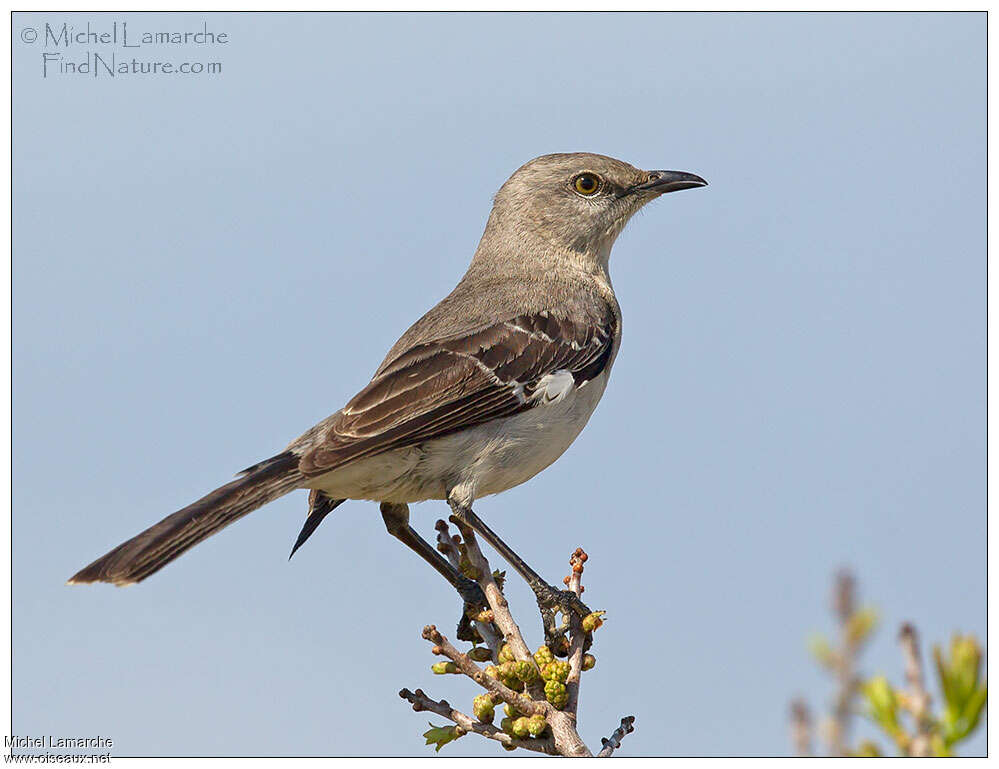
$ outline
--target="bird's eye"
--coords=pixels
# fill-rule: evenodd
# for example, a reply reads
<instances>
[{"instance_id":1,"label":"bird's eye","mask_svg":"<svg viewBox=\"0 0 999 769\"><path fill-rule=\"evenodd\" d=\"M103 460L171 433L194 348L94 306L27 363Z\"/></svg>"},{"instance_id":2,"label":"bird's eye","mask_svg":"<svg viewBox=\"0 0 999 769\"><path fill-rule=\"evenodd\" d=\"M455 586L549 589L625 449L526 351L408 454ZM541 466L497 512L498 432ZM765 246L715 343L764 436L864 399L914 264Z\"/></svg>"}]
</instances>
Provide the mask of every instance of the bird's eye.
<instances>
[{"instance_id":1,"label":"bird's eye","mask_svg":"<svg viewBox=\"0 0 999 769\"><path fill-rule=\"evenodd\" d=\"M591 173L583 173L575 177L573 184L575 191L584 196L591 196L597 193L601 186L601 181L599 177Z\"/></svg>"}]
</instances>

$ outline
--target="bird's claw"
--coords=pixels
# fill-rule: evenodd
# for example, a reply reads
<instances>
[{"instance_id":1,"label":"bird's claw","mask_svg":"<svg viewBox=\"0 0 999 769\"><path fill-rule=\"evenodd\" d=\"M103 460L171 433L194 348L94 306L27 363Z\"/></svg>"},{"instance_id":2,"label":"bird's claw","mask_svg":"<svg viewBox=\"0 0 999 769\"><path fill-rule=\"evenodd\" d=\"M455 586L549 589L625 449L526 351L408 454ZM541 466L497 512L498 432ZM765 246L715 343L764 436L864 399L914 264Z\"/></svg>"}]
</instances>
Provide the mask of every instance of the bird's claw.
<instances>
[{"instance_id":1,"label":"bird's claw","mask_svg":"<svg viewBox=\"0 0 999 769\"><path fill-rule=\"evenodd\" d=\"M572 590L558 590L548 584L535 587L535 592L539 607L542 611L561 612L566 619L571 615L575 615L581 620L590 614L590 610Z\"/></svg>"},{"instance_id":2,"label":"bird's claw","mask_svg":"<svg viewBox=\"0 0 999 769\"><path fill-rule=\"evenodd\" d=\"M569 652L569 642L567 634L575 617L578 624L591 613L589 609L573 591L559 591L545 583L534 587L544 628L546 644L556 657L567 657ZM588 649L592 642L592 634L586 634L584 648ZM563 617L561 625L556 625L556 613L561 613Z\"/></svg>"},{"instance_id":3,"label":"bird's claw","mask_svg":"<svg viewBox=\"0 0 999 769\"><path fill-rule=\"evenodd\" d=\"M462 614L459 620L456 634L458 639L474 643L483 641L471 619L488 607L488 603L483 592L480 587L475 581L462 577L460 583L456 588L464 603Z\"/></svg>"},{"instance_id":4,"label":"bird's claw","mask_svg":"<svg viewBox=\"0 0 999 769\"><path fill-rule=\"evenodd\" d=\"M466 610L476 610L480 611L488 608L488 603L484 594L478 583L468 578L462 577L457 588L458 592L466 606Z\"/></svg>"}]
</instances>

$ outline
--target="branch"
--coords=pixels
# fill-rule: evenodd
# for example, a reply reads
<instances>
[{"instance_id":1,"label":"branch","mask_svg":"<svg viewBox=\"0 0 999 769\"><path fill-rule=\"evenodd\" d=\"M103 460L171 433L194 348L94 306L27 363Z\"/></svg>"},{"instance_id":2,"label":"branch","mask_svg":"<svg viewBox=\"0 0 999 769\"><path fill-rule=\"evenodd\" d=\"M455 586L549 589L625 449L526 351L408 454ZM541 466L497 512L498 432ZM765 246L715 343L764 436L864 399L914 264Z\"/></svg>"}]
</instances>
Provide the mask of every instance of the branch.
<instances>
[{"instance_id":1,"label":"branch","mask_svg":"<svg viewBox=\"0 0 999 769\"><path fill-rule=\"evenodd\" d=\"M473 732L489 739L496 740L511 749L519 747L529 750L555 756L560 755L555 747L554 740L550 738L519 739L507 734L491 724L481 722L460 711L453 709L446 700L436 701L430 698L420 688L413 692L405 688L398 693L400 697L412 703L414 711L430 711L450 720L467 732Z\"/></svg>"},{"instance_id":2,"label":"branch","mask_svg":"<svg viewBox=\"0 0 999 769\"><path fill-rule=\"evenodd\" d=\"M810 712L805 702L801 699L795 699L791 705L791 726L792 740L796 755L803 757L812 756L811 741L812 725Z\"/></svg>"},{"instance_id":3,"label":"branch","mask_svg":"<svg viewBox=\"0 0 999 769\"><path fill-rule=\"evenodd\" d=\"M918 644L918 636L912 623L904 623L900 629L899 640L905 662L905 675L908 688L907 707L913 716L917 732L908 746L908 755L916 757L928 757L932 755L931 740L932 725L930 711L931 698L925 686Z\"/></svg>"},{"instance_id":4,"label":"branch","mask_svg":"<svg viewBox=\"0 0 999 769\"><path fill-rule=\"evenodd\" d=\"M455 521L462 536L453 538L445 521L437 521L437 549L464 575L475 578L490 607L475 618L476 629L489 645L494 661L515 659L500 665L501 674L482 669L475 660L485 661L485 655L471 655L459 650L432 624L424 628L422 637L434 644L432 652L451 661L434 672L461 674L473 680L489 693L476 698L473 717L454 709L445 701L437 702L418 690L414 693L404 688L399 695L411 702L415 710L430 710L454 722L455 735L460 736L470 731L500 742L509 750L521 747L538 752L569 757L593 757L576 729L580 677L583 670L593 666L593 658L584 653L590 638L583 626L592 630L600 624L599 615L591 626L574 616L569 619L569 663L552 661L551 652L545 647L539 650L549 661L532 654L473 532L459 521ZM583 591L581 577L587 554L577 547L569 560L573 571L564 581L578 597ZM621 725L603 744L601 755L608 756L618 747L624 735L633 731L634 716L621 720ZM493 706L502 700L511 709L500 728L492 727ZM510 665L518 672L511 674ZM562 681L566 688L559 692Z\"/></svg>"},{"instance_id":5,"label":"branch","mask_svg":"<svg viewBox=\"0 0 999 769\"><path fill-rule=\"evenodd\" d=\"M566 682L568 698L565 710L573 715L573 719L577 716L579 693L586 635L583 631L580 619L574 615L570 619L570 648L569 652L570 672ZM582 595L583 589L581 579L587 555L581 548L576 548L570 559L571 572L564 581L568 588L578 596Z\"/></svg>"},{"instance_id":6,"label":"branch","mask_svg":"<svg viewBox=\"0 0 999 769\"><path fill-rule=\"evenodd\" d=\"M437 548L449 561L456 570L461 571L461 561L460 552L458 547L461 543L461 539L456 535L452 538L447 523L442 520L437 520L435 527L437 534ZM503 641L502 637L496 630L493 617L489 616L482 620L474 620L473 625L491 652L493 662L497 662L500 649Z\"/></svg>"},{"instance_id":7,"label":"branch","mask_svg":"<svg viewBox=\"0 0 999 769\"><path fill-rule=\"evenodd\" d=\"M425 627L422 634L423 638L434 643L433 652L447 657L455 663L461 672L525 715L531 715L537 713L547 716L551 706L547 703L536 702L512 690L497 679L487 675L480 667L465 654L456 649L437 629L433 624Z\"/></svg>"},{"instance_id":8,"label":"branch","mask_svg":"<svg viewBox=\"0 0 999 769\"><path fill-rule=\"evenodd\" d=\"M462 523L456 521L465 543L467 556L478 573L478 581L493 611L495 623L500 629L517 660L533 662L533 658L519 628L510 611L508 602L497 586L488 562L478 546L474 532ZM577 731L575 714L559 710L545 700L539 683L528 687L531 694L541 699L534 702L534 710L525 710L518 705L513 705L522 713L541 712L551 728L560 755L571 757L593 757Z\"/></svg>"},{"instance_id":9,"label":"branch","mask_svg":"<svg viewBox=\"0 0 999 769\"><path fill-rule=\"evenodd\" d=\"M619 727L611 734L610 738L602 738L602 750L596 756L602 758L610 757L614 751L620 747L621 741L624 736L634 731L635 716L627 716L622 719Z\"/></svg>"},{"instance_id":10,"label":"branch","mask_svg":"<svg viewBox=\"0 0 999 769\"><path fill-rule=\"evenodd\" d=\"M838 657L835 671L838 684L829 730L830 752L835 756L845 756L848 752L846 742L849 731L852 701L857 690L858 682L855 672L857 654L859 650L857 640L850 631L850 620L856 611L855 590L855 580L848 571L842 570L836 576L833 597L833 609L839 621L841 637L841 651Z\"/></svg>"},{"instance_id":11,"label":"branch","mask_svg":"<svg viewBox=\"0 0 999 769\"><path fill-rule=\"evenodd\" d=\"M518 660L533 660L532 656L518 626L512 617L507 600L497 585L488 562L479 548L473 531L463 524L456 522L464 540L466 555L478 573L477 582L485 595L494 615L493 621L500 630ZM438 526L444 522L439 520Z\"/></svg>"}]
</instances>

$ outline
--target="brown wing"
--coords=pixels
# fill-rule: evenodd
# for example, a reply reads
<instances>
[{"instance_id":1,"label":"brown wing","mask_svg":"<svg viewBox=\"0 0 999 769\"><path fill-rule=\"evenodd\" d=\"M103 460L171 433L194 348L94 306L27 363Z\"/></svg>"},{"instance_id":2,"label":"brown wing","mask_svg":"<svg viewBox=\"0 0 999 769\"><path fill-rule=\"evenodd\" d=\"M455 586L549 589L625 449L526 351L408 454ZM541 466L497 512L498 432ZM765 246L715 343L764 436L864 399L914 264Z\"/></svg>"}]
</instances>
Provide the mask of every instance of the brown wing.
<instances>
[{"instance_id":1,"label":"brown wing","mask_svg":"<svg viewBox=\"0 0 999 769\"><path fill-rule=\"evenodd\" d=\"M411 348L384 367L366 387L344 407L328 431L322 443L301 456L300 471L307 476L320 475L353 460L443 436L534 407L539 402L532 397L542 377L566 369L579 387L602 372L610 359L617 321L611 307L605 307L599 317L582 321L556 317L546 312L522 316L476 329L467 333Z\"/></svg>"}]
</instances>

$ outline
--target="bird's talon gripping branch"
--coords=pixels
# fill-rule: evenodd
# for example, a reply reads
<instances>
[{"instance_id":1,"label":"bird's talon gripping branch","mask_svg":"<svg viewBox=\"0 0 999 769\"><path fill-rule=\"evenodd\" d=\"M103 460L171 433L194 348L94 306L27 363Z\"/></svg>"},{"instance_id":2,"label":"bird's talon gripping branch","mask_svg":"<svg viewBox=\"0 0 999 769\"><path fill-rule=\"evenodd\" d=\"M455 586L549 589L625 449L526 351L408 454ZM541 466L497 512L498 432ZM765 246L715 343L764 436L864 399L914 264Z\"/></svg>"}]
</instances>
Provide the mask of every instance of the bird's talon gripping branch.
<instances>
[{"instance_id":1,"label":"bird's talon gripping branch","mask_svg":"<svg viewBox=\"0 0 999 769\"><path fill-rule=\"evenodd\" d=\"M568 592L556 591L537 579L529 582L532 587L540 582L545 589L537 591L549 645L543 645L532 653L514 619L506 599L495 583L495 575L478 546L472 530L462 522L462 541L454 543L445 523L438 523L438 541L442 553L450 559L461 549L481 575L481 586L490 606L488 619L482 615L469 618L484 635L495 634L485 645L460 652L432 624L423 628L423 638L432 644L430 652L446 659L433 663L431 670L438 675L461 673L486 690L472 699L471 717L454 709L444 701L436 702L421 693L403 689L399 695L410 701L416 710L429 709L451 721L455 726L435 726L423 736L439 747L466 732L475 732L484 737L501 742L505 749L521 748L551 755L588 757L592 755L576 730L581 674L595 665L594 657L583 652L592 640L592 630L604 612L591 612L578 601L585 554L578 548L570 562L573 567ZM628 717L610 739L603 740L601 755L608 755L619 746L621 737L630 731L634 718ZM496 708L503 704L503 718L495 726ZM562 626L556 626L556 615L562 613Z\"/></svg>"},{"instance_id":2,"label":"bird's talon gripping branch","mask_svg":"<svg viewBox=\"0 0 999 769\"><path fill-rule=\"evenodd\" d=\"M483 612L485 612L489 607L486 597L478 583L468 578L462 577L457 588L459 594L464 602L466 613L475 618Z\"/></svg>"}]
</instances>

